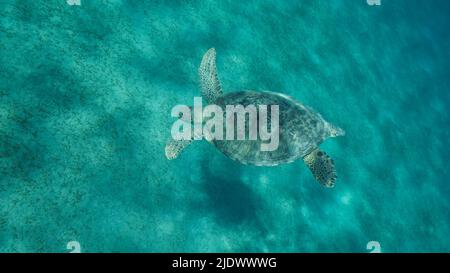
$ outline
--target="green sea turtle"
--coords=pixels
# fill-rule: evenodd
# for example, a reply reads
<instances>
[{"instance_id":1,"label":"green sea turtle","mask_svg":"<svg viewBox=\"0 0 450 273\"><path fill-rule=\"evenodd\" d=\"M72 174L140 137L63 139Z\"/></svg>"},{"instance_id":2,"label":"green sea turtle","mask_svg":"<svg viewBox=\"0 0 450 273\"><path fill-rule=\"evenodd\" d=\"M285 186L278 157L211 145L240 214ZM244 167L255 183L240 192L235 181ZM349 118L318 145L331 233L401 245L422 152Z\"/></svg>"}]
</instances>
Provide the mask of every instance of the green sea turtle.
<instances>
[{"instance_id":1,"label":"green sea turtle","mask_svg":"<svg viewBox=\"0 0 450 273\"><path fill-rule=\"evenodd\" d=\"M215 147L227 156L242 163L263 166L273 166L283 163L289 163L302 158L318 182L327 187L333 187L337 176L333 160L324 152L317 147L327 138L341 136L345 134L344 130L324 120L320 114L285 95L278 93L266 91L259 92L253 91L241 91L226 93L222 92L217 74L215 61L216 55L215 49L213 47L204 54L199 70L200 81L202 96L208 103L217 105L222 107L226 105L279 105L279 144L277 149L272 151L261 151L260 146L261 140L210 140ZM175 159L193 140L175 140L171 139L164 148L168 159Z\"/></svg>"}]
</instances>

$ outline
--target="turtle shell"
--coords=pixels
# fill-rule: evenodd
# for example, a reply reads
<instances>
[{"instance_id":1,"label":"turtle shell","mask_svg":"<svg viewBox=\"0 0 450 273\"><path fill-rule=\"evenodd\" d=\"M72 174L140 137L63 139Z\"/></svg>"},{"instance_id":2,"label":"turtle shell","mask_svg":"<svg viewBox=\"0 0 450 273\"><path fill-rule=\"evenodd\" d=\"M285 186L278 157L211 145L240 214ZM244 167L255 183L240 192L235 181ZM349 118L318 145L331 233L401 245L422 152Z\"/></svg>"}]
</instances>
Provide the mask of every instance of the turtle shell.
<instances>
[{"instance_id":1,"label":"turtle shell","mask_svg":"<svg viewBox=\"0 0 450 273\"><path fill-rule=\"evenodd\" d=\"M331 135L329 123L324 120L320 114L285 95L278 93L266 91L261 92L251 91L239 91L227 93L217 99L214 104L221 107L223 111L223 140L212 140L212 143L222 152L227 156L242 163L263 166L271 166L291 162L310 153L325 139ZM236 140L236 134L234 140L225 140L226 133L227 117L226 111L227 105L235 106L240 105L244 106L253 105L258 109L260 105L267 105L267 124L270 131L271 105L279 105L279 140L278 147L272 151L262 151L261 144L270 142L270 140L262 141L258 134L257 140L250 140L248 134L248 118L246 121L246 135L244 140ZM236 122L234 122L234 132L236 132ZM261 114L258 113L258 120Z\"/></svg>"}]
</instances>

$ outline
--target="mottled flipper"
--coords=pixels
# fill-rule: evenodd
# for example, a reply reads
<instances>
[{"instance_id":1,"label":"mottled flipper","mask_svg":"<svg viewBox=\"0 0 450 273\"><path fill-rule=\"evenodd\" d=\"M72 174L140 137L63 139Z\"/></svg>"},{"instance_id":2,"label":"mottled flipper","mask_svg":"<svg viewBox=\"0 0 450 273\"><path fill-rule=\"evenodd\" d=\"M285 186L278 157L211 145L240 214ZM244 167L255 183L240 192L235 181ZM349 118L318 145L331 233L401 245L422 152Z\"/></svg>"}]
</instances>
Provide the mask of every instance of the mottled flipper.
<instances>
[{"instance_id":1,"label":"mottled flipper","mask_svg":"<svg viewBox=\"0 0 450 273\"><path fill-rule=\"evenodd\" d=\"M181 153L187 146L193 142L193 140L176 140L172 139L166 144L165 149L165 154L167 159L172 160L178 157Z\"/></svg>"},{"instance_id":2,"label":"mottled flipper","mask_svg":"<svg viewBox=\"0 0 450 273\"><path fill-rule=\"evenodd\" d=\"M194 138L192 138L188 140L176 140L172 138L167 142L167 143L165 147L165 155L167 159L172 160L177 158L185 148L189 146L194 140ZM193 129L194 133L195 139L202 139L203 135L201 132L198 132L194 130Z\"/></svg>"},{"instance_id":3,"label":"mottled flipper","mask_svg":"<svg viewBox=\"0 0 450 273\"><path fill-rule=\"evenodd\" d=\"M222 95L222 92L217 74L216 63L216 52L214 48L210 48L204 55L199 68L199 72L201 91L202 96L210 103L213 103L216 99Z\"/></svg>"},{"instance_id":4,"label":"mottled flipper","mask_svg":"<svg viewBox=\"0 0 450 273\"><path fill-rule=\"evenodd\" d=\"M318 182L324 186L329 187L329 188L334 187L335 181L337 177L335 168L333 160L326 154L318 149L317 149L312 152L304 157L304 161L311 171L314 176Z\"/></svg>"}]
</instances>

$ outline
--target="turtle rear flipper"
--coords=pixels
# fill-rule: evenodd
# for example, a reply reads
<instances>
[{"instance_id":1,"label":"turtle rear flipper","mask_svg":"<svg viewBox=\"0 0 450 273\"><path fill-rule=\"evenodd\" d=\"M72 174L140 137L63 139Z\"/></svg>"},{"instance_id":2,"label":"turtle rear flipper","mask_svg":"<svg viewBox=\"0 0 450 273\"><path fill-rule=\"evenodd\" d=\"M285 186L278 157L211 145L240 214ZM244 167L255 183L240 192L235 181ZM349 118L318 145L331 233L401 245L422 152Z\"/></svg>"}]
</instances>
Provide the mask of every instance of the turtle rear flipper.
<instances>
[{"instance_id":1,"label":"turtle rear flipper","mask_svg":"<svg viewBox=\"0 0 450 273\"><path fill-rule=\"evenodd\" d=\"M317 149L312 152L304 157L304 161L306 165L307 165L318 182L324 186L329 187L329 188L334 187L335 181L337 177L335 168L333 160L324 152L318 149Z\"/></svg>"},{"instance_id":2,"label":"turtle rear flipper","mask_svg":"<svg viewBox=\"0 0 450 273\"><path fill-rule=\"evenodd\" d=\"M201 94L209 103L213 103L216 99L222 95L222 92L217 74L216 63L216 52L214 48L210 48L204 55L202 60L198 71L200 78Z\"/></svg>"}]
</instances>

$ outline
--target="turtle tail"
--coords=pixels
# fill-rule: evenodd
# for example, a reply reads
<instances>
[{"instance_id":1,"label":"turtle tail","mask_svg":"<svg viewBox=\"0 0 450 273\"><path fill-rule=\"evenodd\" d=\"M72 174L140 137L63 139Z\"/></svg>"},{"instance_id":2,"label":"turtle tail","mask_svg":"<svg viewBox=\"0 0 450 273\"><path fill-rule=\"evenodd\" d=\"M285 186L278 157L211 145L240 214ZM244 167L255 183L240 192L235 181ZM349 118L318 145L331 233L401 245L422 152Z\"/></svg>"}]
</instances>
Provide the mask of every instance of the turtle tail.
<instances>
[{"instance_id":1,"label":"turtle tail","mask_svg":"<svg viewBox=\"0 0 450 273\"><path fill-rule=\"evenodd\" d=\"M331 123L327 123L330 135L332 137L344 136L345 134L345 130Z\"/></svg>"},{"instance_id":2,"label":"turtle tail","mask_svg":"<svg viewBox=\"0 0 450 273\"><path fill-rule=\"evenodd\" d=\"M318 149L316 149L309 154L304 157L304 161L306 165L307 165L317 181L324 186L330 188L334 187L337 176L334 163L332 159L324 152Z\"/></svg>"}]
</instances>

